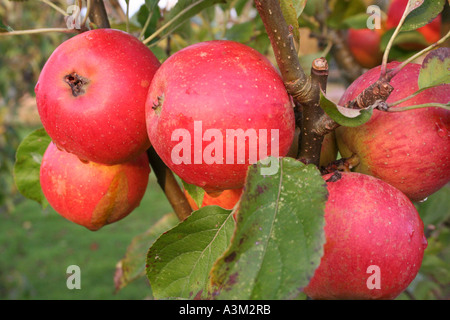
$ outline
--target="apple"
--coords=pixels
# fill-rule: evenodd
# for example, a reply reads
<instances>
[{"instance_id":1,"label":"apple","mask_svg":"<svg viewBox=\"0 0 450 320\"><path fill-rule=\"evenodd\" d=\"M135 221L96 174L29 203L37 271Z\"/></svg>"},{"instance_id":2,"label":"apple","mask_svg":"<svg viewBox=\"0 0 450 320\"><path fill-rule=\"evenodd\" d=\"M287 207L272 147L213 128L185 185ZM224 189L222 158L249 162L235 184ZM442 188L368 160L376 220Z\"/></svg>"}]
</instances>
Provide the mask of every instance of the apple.
<instances>
[{"instance_id":1,"label":"apple","mask_svg":"<svg viewBox=\"0 0 450 320\"><path fill-rule=\"evenodd\" d=\"M198 43L187 47L175 53L164 62L156 73L150 87L146 105L147 130L154 149L170 169L186 182L200 187L209 193L218 192L229 189L240 189L244 185L248 166L268 156L281 157L286 155L294 138L295 124L293 106L278 72L265 56L250 47L237 42L225 40L216 40Z\"/></svg>"},{"instance_id":2,"label":"apple","mask_svg":"<svg viewBox=\"0 0 450 320\"><path fill-rule=\"evenodd\" d=\"M126 163L114 165L105 165L92 162L81 161L77 156L59 149L52 141L43 155L40 171L40 182L44 195L54 210L67 219L75 223L83 226L93 231L97 230L106 225L122 219L131 213L140 204L147 187L150 170L148 159L145 152L136 158Z\"/></svg>"},{"instance_id":3,"label":"apple","mask_svg":"<svg viewBox=\"0 0 450 320\"><path fill-rule=\"evenodd\" d=\"M95 29L72 37L58 46L48 59L42 70L35 88L37 105L40 118L45 129L56 145L61 149L77 155L83 160L107 164L116 164L128 161L138 156L151 145L146 132L145 113L145 101L152 78L160 63L150 50L135 37L122 31L110 29Z\"/></svg>"},{"instance_id":4,"label":"apple","mask_svg":"<svg viewBox=\"0 0 450 320\"><path fill-rule=\"evenodd\" d=\"M396 28L401 19L407 4L409 0L393 0L390 4L388 9L387 14L386 26L387 30L394 28ZM441 32L442 18L440 13L439 15L426 25L417 29L417 31L423 35L426 43L431 44L437 42L441 37ZM421 49L426 46L418 43L403 43L398 45L405 49L414 50Z\"/></svg>"},{"instance_id":5,"label":"apple","mask_svg":"<svg viewBox=\"0 0 450 320\"><path fill-rule=\"evenodd\" d=\"M304 291L310 298L319 300L344 299L364 300L373 299L394 299L407 288L419 271L427 244L424 234L424 225L414 205L402 192L381 180L364 174L342 171L340 179L335 182L326 182L329 196L325 208L325 237L324 252L319 265ZM333 174L328 174L322 177L327 181Z\"/></svg>"},{"instance_id":6,"label":"apple","mask_svg":"<svg viewBox=\"0 0 450 320\"><path fill-rule=\"evenodd\" d=\"M205 192L201 206L202 207L212 205L216 205L229 210L233 209L236 204L240 199L243 189L231 189L229 190L225 190L218 195L217 196L213 196ZM193 210L198 210L199 208L194 200L186 190L183 190L190 205Z\"/></svg>"},{"instance_id":7,"label":"apple","mask_svg":"<svg viewBox=\"0 0 450 320\"><path fill-rule=\"evenodd\" d=\"M345 158L357 153L360 163L353 170L375 176L389 183L403 192L413 201L421 201L444 186L450 179L450 112L441 108L429 107L400 112L386 112L375 110L370 121L358 127L339 127L336 131L336 137L340 154ZM394 102L409 96L418 90L418 77L421 65L411 63L401 70L390 82L394 89L386 102ZM401 107L433 102L448 103L450 99L450 85L442 85L424 91L415 97L400 104L395 107ZM380 74L380 67L369 70L349 86L340 100L340 106L352 100L367 87L378 79ZM400 62L390 62L386 68L394 68Z\"/></svg>"},{"instance_id":8,"label":"apple","mask_svg":"<svg viewBox=\"0 0 450 320\"><path fill-rule=\"evenodd\" d=\"M382 29L355 29L349 28L347 36L347 43L350 51L355 59L362 67L367 68L372 68L380 64L382 60L383 54L380 47L381 41L381 37L383 32Z\"/></svg>"}]
</instances>

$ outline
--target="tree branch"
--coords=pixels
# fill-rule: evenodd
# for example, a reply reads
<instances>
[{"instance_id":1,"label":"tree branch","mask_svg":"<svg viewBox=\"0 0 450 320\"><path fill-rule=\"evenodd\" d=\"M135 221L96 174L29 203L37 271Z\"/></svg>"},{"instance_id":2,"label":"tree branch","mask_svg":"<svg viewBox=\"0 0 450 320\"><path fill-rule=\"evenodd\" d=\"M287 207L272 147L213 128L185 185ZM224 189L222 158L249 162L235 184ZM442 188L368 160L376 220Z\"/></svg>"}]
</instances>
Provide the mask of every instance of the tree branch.
<instances>
[{"instance_id":1,"label":"tree branch","mask_svg":"<svg viewBox=\"0 0 450 320\"><path fill-rule=\"evenodd\" d=\"M300 127L298 159L305 163L311 163L319 166L321 147L325 130L317 127L318 119L324 119L324 113L319 104L320 98L320 89L325 90L328 77L328 65L325 58L316 59L313 64L310 78L306 75L299 62L293 39L292 26L288 26L281 10L279 0L255 0L255 5L262 20L271 43L279 69L287 91L292 97L296 107L296 126ZM328 127L332 126L327 122Z\"/></svg>"},{"instance_id":2,"label":"tree branch","mask_svg":"<svg viewBox=\"0 0 450 320\"><path fill-rule=\"evenodd\" d=\"M181 222L188 217L192 213L192 209L189 204L184 193L175 178L172 172L165 164L160 158L152 147L147 150L147 153L151 167L157 178L158 183L164 192L175 213Z\"/></svg>"},{"instance_id":3,"label":"tree branch","mask_svg":"<svg viewBox=\"0 0 450 320\"><path fill-rule=\"evenodd\" d=\"M302 118L301 137L298 159L306 164L312 163L319 167L321 148L324 136L316 131L315 130L318 121L323 117L324 113L319 104L321 90L325 92L328 78L328 64L325 58L318 58L313 61L311 71L311 85L312 101L306 105L303 106Z\"/></svg>"},{"instance_id":4,"label":"tree branch","mask_svg":"<svg viewBox=\"0 0 450 320\"><path fill-rule=\"evenodd\" d=\"M104 5L103 0L92 0L91 9L89 15L90 20L96 25L100 28L110 28L110 25L105 6Z\"/></svg>"},{"instance_id":5,"label":"tree branch","mask_svg":"<svg viewBox=\"0 0 450 320\"><path fill-rule=\"evenodd\" d=\"M298 59L293 39L293 35L283 16L279 2L279 0L255 0L255 5L264 24L267 33L273 48L277 64L279 68L287 91L293 98L296 103L299 101L303 102L309 98L310 82L303 70Z\"/></svg>"}]
</instances>

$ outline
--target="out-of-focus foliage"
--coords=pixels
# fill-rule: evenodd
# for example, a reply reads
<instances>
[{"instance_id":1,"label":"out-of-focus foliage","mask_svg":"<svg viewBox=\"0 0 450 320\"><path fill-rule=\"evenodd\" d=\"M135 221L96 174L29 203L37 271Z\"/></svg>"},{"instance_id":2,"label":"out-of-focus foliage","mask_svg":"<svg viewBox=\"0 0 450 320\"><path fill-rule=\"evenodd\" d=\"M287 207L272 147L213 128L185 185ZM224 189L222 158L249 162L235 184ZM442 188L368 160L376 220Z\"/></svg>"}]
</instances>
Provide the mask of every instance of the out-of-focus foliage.
<instances>
[{"instance_id":1,"label":"out-of-focus foliage","mask_svg":"<svg viewBox=\"0 0 450 320\"><path fill-rule=\"evenodd\" d=\"M11 209L14 203L22 198L18 196L12 176L12 170L14 162L15 152L20 141L28 129L41 125L36 110L33 91L41 69L48 57L54 49L67 35L55 33L41 35L27 35L0 38L0 211ZM19 30L62 26L64 22L63 15L47 5L39 1L16 2L0 0L0 21L3 26L7 26L15 30Z\"/></svg>"}]
</instances>

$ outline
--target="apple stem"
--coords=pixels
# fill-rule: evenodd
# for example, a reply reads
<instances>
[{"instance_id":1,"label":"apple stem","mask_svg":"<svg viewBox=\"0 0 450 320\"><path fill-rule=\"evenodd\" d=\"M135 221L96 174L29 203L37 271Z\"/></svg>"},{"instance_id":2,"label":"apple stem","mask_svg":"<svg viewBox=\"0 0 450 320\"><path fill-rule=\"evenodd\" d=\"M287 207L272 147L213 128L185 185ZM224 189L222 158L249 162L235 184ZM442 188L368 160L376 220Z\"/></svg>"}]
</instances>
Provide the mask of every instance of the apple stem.
<instances>
[{"instance_id":1,"label":"apple stem","mask_svg":"<svg viewBox=\"0 0 450 320\"><path fill-rule=\"evenodd\" d=\"M342 158L334 161L329 164L325 167L322 167L321 170L322 175L335 172L337 171L350 172L352 168L356 167L360 162L359 156L357 154L353 154L352 156L346 158Z\"/></svg>"}]
</instances>

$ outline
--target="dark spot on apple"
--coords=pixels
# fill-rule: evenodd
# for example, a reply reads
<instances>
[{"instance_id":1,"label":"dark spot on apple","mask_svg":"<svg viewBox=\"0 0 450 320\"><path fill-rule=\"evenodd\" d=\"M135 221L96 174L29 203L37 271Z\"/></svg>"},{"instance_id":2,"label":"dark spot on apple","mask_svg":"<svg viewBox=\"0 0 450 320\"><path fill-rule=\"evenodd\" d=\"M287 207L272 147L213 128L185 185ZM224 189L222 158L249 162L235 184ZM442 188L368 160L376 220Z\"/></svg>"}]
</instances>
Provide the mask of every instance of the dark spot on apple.
<instances>
[{"instance_id":1,"label":"dark spot on apple","mask_svg":"<svg viewBox=\"0 0 450 320\"><path fill-rule=\"evenodd\" d=\"M157 96L157 101L154 101L152 107L152 108L158 116L160 114L161 110L164 100L164 94L159 95L161 96Z\"/></svg>"},{"instance_id":2,"label":"dark spot on apple","mask_svg":"<svg viewBox=\"0 0 450 320\"><path fill-rule=\"evenodd\" d=\"M72 91L73 96L76 97L85 93L85 89L87 84L90 83L88 79L79 75L75 72L72 72L64 77L64 81L69 85Z\"/></svg>"},{"instance_id":3,"label":"dark spot on apple","mask_svg":"<svg viewBox=\"0 0 450 320\"><path fill-rule=\"evenodd\" d=\"M342 176L340 172L339 171L335 171L326 181L327 182L335 182L341 179Z\"/></svg>"}]
</instances>

